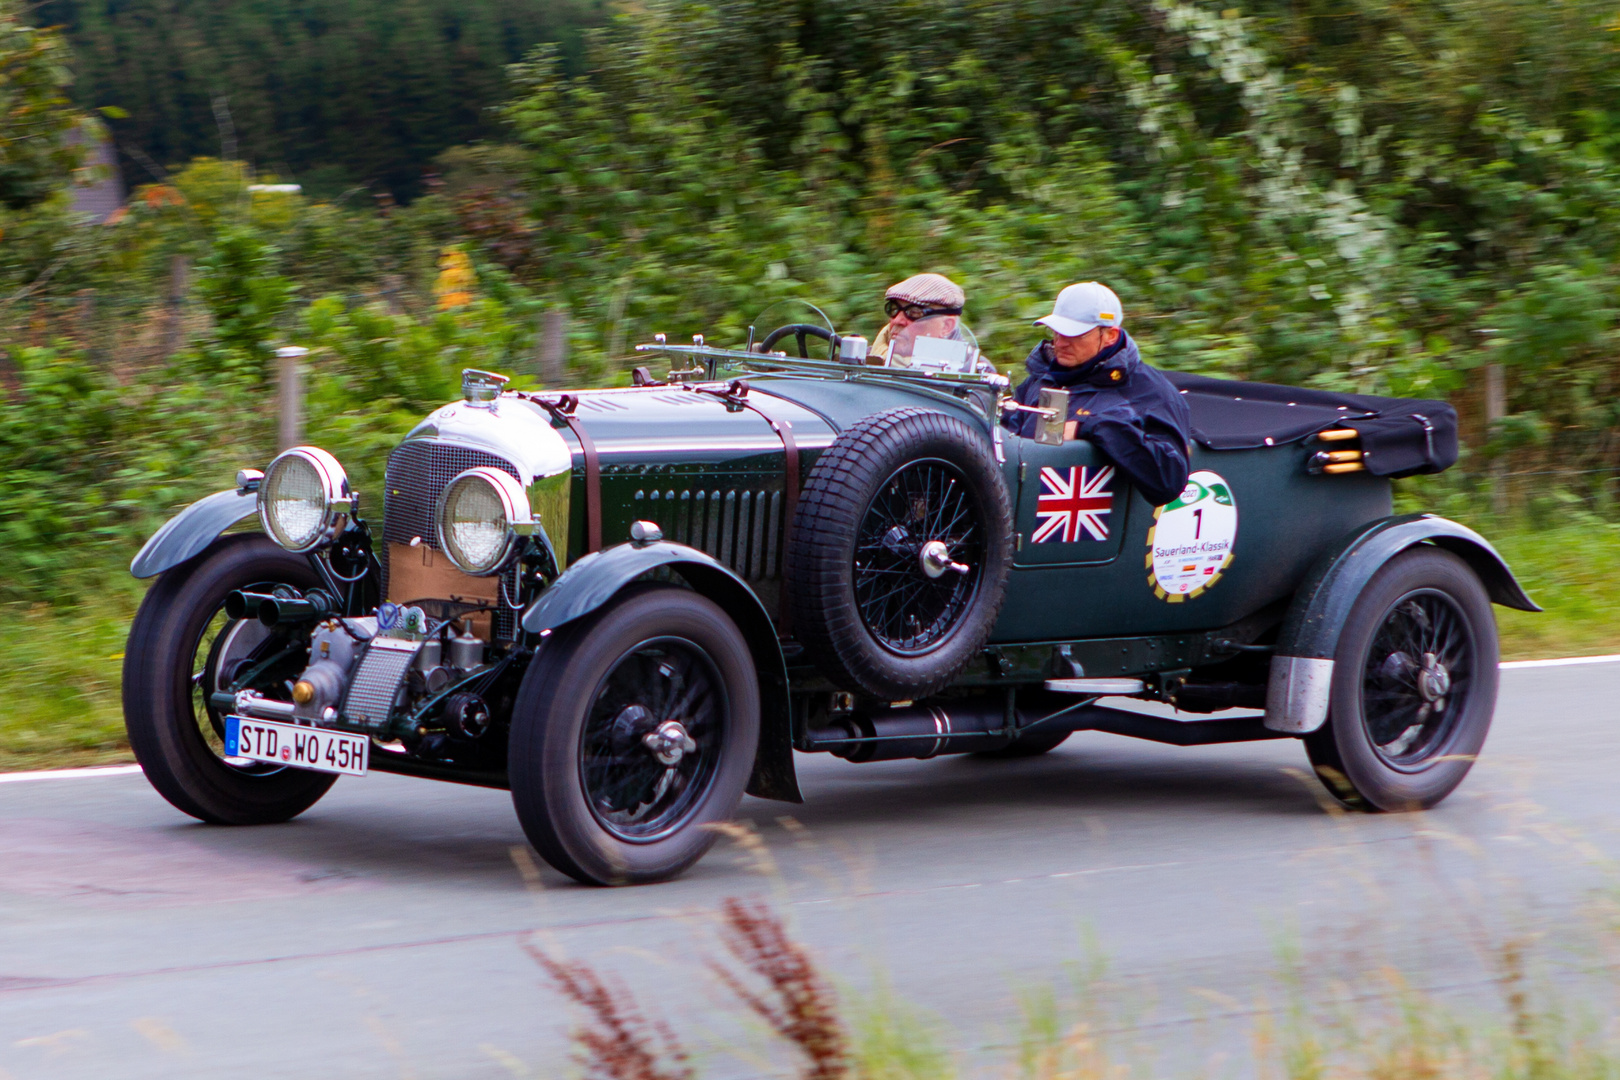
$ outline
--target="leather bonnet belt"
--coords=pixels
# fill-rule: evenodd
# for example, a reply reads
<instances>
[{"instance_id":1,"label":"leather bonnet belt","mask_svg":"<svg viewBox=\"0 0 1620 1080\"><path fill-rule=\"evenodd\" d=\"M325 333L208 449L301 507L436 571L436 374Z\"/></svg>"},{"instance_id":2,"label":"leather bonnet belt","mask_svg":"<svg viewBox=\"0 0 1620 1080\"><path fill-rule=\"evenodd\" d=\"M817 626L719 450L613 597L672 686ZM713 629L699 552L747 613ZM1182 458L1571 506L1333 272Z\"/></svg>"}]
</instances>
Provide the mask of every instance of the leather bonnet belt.
<instances>
[{"instance_id":1,"label":"leather bonnet belt","mask_svg":"<svg viewBox=\"0 0 1620 1080\"><path fill-rule=\"evenodd\" d=\"M748 385L739 380L723 391L704 389L700 392L713 394L759 415L783 443L784 455L784 531L782 549L785 558L799 499L801 478L800 456L790 420L775 416L750 393ZM586 548L588 553L600 550L602 545L602 513L599 457L594 442L575 413L579 399L573 395L563 395L557 399L529 397L567 425L581 445L585 472ZM783 589L782 616L785 624L787 616L786 589Z\"/></svg>"},{"instance_id":2,"label":"leather bonnet belt","mask_svg":"<svg viewBox=\"0 0 1620 1080\"><path fill-rule=\"evenodd\" d=\"M594 442L575 413L579 399L574 395L562 395L558 400L533 396L528 399L546 408L552 415L565 423L580 443L583 458L586 513L586 553L594 553L602 548L601 486L599 457Z\"/></svg>"}]
</instances>

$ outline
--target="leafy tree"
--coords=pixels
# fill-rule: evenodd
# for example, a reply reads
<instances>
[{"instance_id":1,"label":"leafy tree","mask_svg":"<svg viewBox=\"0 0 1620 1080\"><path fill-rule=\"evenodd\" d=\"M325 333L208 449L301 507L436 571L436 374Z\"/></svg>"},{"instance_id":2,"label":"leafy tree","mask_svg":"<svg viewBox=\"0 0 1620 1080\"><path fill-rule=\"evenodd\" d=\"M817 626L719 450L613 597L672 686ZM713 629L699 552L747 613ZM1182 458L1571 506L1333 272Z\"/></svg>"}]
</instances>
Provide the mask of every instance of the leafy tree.
<instances>
[{"instance_id":1,"label":"leafy tree","mask_svg":"<svg viewBox=\"0 0 1620 1080\"><path fill-rule=\"evenodd\" d=\"M825 302L840 322L872 319L882 285L916 269L941 269L968 285L970 320L997 360L1015 363L1032 341L1026 320L1066 281L1097 277L1118 285L1150 357L1161 363L1251 378L1456 398L1475 446L1487 445L1477 371L1487 363L1506 367L1512 420L1497 432L1545 432L1544 452L1571 468L1620 465L1614 418L1620 329L1620 134L1620 29L1611 0L1548 5L1530 0L1261 0L1247 8L1171 0L900 0L876 13L860 1L650 0L598 38L584 76L542 52L523 66L507 117L532 166L527 183L539 238L527 274L541 290L563 294L606 345L662 329L737 332L768 299L796 291Z\"/></svg>"},{"instance_id":2,"label":"leafy tree","mask_svg":"<svg viewBox=\"0 0 1620 1080\"><path fill-rule=\"evenodd\" d=\"M418 193L423 170L441 149L492 133L486 112L504 96L504 68L540 41L562 42L566 51L578 53L581 27L600 21L604 0L122 0L44 0L38 18L65 26L79 60L78 98L87 105L120 107L128 115L111 125L124 152L123 167L133 182L153 179L150 163L174 166L201 155L233 157L299 179L327 197L359 184L405 196Z\"/></svg>"},{"instance_id":3,"label":"leafy tree","mask_svg":"<svg viewBox=\"0 0 1620 1080\"><path fill-rule=\"evenodd\" d=\"M22 19L26 9L20 0L0 0L0 205L15 211L37 205L62 187L81 159L81 150L71 137L86 121L69 100L68 89L72 84L68 47L56 32L34 28Z\"/></svg>"}]
</instances>

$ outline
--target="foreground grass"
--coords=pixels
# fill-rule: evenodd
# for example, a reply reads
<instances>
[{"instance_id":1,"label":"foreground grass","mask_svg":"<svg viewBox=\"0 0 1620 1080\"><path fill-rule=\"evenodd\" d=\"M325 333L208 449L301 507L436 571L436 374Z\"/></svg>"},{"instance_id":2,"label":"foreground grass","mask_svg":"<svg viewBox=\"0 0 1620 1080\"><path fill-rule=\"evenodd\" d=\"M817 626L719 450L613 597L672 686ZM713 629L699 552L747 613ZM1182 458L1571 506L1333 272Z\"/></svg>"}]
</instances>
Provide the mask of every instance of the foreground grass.
<instances>
[{"instance_id":1,"label":"foreground grass","mask_svg":"<svg viewBox=\"0 0 1620 1080\"><path fill-rule=\"evenodd\" d=\"M788 915L770 901L723 899L714 921L718 947L705 960L723 997L752 1022L752 1036L699 1049L690 1030L669 1023L667 1001L644 997L624 981L598 974L594 959L569 959L537 935L523 945L572 1012L573 1065L597 1080L701 1080L709 1063L729 1055L753 1065L756 1074L809 1080L1204 1080L1244 1075L1262 1080L1611 1080L1620 1074L1620 1049L1611 997L1613 964L1584 963L1585 978L1558 991L1547 980L1555 950L1538 944L1544 931L1498 936L1476 924L1463 947L1481 964L1470 998L1447 1000L1445 983L1432 990L1391 963L1322 963L1335 955L1290 936L1279 940L1275 985L1248 1001L1192 989L1223 1012L1234 1036L1248 1025L1249 1052L1203 1042L1210 1031L1196 1017L1156 1024L1141 982L1113 977L1105 956L1094 951L1084 962L1060 965L1069 978L1041 978L1019 993L1022 1019L1001 1039L968 1051L960 1031L897 998L880 974L874 993L842 991L809 947L794 938ZM1595 958L1613 958L1617 929L1612 890L1600 890L1575 918L1580 943ZM509 1062L516 1075L552 1075L530 1069L514 1057ZM689 928L700 932L706 918L691 910ZM758 871L779 883L773 864ZM1374 894L1365 900L1376 911L1384 906ZM1208 1055L1200 1068L1188 1050ZM763 843L751 833L744 848Z\"/></svg>"},{"instance_id":2,"label":"foreground grass","mask_svg":"<svg viewBox=\"0 0 1620 1080\"><path fill-rule=\"evenodd\" d=\"M1547 530L1532 530L1523 526L1483 530L1497 547L1528 592L1546 611L1538 614L1497 608L1504 660L1620 652L1620 534L1620 527L1596 521L1571 523Z\"/></svg>"},{"instance_id":3,"label":"foreground grass","mask_svg":"<svg viewBox=\"0 0 1620 1080\"><path fill-rule=\"evenodd\" d=\"M73 605L0 604L0 755L0 771L131 761L123 733L119 695L121 662L128 627L145 587L110 571L104 580L78 590L84 599ZM1538 615L1497 608L1504 660L1620 652L1620 580L1620 527L1593 520L1570 522L1538 531L1521 524L1481 528L1507 559L1533 598L1548 610Z\"/></svg>"},{"instance_id":4,"label":"foreground grass","mask_svg":"<svg viewBox=\"0 0 1620 1080\"><path fill-rule=\"evenodd\" d=\"M117 584L76 605L67 608L19 604L0 605L0 656L7 658L0 670L0 770L34 769L111 763L132 760L124 735L120 701L121 662L129 624L139 600L140 588Z\"/></svg>"}]
</instances>

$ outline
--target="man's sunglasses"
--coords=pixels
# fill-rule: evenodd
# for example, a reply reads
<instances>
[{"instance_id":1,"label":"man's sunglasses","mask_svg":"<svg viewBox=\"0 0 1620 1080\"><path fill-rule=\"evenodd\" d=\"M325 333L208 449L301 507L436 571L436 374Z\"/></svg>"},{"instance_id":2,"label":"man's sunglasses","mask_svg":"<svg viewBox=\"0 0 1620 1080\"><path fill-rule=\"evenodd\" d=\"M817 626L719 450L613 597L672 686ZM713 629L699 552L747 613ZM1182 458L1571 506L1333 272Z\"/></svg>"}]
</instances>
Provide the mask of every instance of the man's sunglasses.
<instances>
[{"instance_id":1,"label":"man's sunglasses","mask_svg":"<svg viewBox=\"0 0 1620 1080\"><path fill-rule=\"evenodd\" d=\"M936 308L914 303L908 304L896 299L891 298L886 301L884 309L887 316L891 318L902 312L910 319L914 321L933 315L958 315L962 312L960 308Z\"/></svg>"}]
</instances>

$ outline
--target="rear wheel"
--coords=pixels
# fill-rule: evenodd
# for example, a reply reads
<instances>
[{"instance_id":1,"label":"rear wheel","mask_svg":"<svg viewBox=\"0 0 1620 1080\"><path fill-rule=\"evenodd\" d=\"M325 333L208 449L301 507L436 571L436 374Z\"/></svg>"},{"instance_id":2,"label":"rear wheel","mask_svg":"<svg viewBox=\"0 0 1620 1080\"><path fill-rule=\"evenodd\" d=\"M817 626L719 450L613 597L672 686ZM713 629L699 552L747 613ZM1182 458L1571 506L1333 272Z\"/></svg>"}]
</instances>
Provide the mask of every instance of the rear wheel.
<instances>
[{"instance_id":1,"label":"rear wheel","mask_svg":"<svg viewBox=\"0 0 1620 1080\"><path fill-rule=\"evenodd\" d=\"M335 776L224 757L224 716L208 699L246 674L251 687L268 697L289 701L287 684L307 662L307 645L269 631L255 620L231 620L224 613L225 598L234 590L269 591L279 585L305 590L320 583L305 557L287 552L260 534L223 537L199 556L163 574L149 590L132 625L123 667L123 701L127 732L136 757L151 784L176 808L209 823L242 825L285 822L312 806L335 783Z\"/></svg>"},{"instance_id":2,"label":"rear wheel","mask_svg":"<svg viewBox=\"0 0 1620 1080\"><path fill-rule=\"evenodd\" d=\"M748 645L732 620L715 603L691 591L672 586L648 586L628 593L601 611L563 629L546 642L524 676L512 721L509 771L514 807L531 842L551 865L582 882L599 885L648 883L676 876L701 857L717 836L710 826L732 817L752 771L761 712L757 677Z\"/></svg>"},{"instance_id":3,"label":"rear wheel","mask_svg":"<svg viewBox=\"0 0 1620 1080\"><path fill-rule=\"evenodd\" d=\"M1456 555L1430 547L1419 547L1397 556L1375 575L1351 610L1335 656L1329 723L1305 738L1307 754L1329 790L1348 807L1372 811L1418 810L1435 806L1462 782L1485 741L1494 712L1498 678L1498 638L1489 598L1477 575Z\"/></svg>"}]
</instances>

